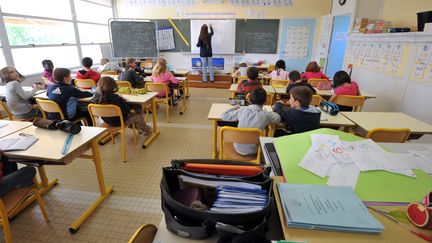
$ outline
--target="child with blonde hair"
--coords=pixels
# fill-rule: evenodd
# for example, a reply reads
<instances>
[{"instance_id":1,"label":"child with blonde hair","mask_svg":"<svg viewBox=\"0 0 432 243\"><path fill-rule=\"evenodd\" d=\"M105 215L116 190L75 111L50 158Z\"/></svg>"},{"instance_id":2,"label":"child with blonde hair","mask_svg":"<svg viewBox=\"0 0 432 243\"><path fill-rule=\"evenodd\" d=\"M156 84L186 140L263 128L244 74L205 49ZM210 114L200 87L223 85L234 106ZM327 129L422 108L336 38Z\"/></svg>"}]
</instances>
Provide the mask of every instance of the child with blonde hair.
<instances>
[{"instance_id":1,"label":"child with blonde hair","mask_svg":"<svg viewBox=\"0 0 432 243\"><path fill-rule=\"evenodd\" d=\"M158 60L158 61L153 69L153 72L151 77L154 83L164 83L169 86L168 87L172 84L179 84L179 79L175 78L173 74L167 70L167 64L165 60L163 59ZM164 97L166 96L165 92L159 92L158 96ZM170 88L169 92L171 92L167 95L171 95L173 91Z\"/></svg>"}]
</instances>

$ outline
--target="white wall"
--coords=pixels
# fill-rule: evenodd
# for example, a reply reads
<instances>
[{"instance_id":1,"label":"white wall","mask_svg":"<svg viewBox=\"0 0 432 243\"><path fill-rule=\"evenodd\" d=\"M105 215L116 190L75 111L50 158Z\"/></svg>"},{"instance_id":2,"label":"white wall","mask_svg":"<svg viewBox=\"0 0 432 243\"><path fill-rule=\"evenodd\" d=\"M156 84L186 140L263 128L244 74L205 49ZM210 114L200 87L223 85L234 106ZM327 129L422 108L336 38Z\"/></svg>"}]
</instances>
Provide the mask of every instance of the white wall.
<instances>
[{"instance_id":1,"label":"white wall","mask_svg":"<svg viewBox=\"0 0 432 243\"><path fill-rule=\"evenodd\" d=\"M351 13L355 13L356 10L357 0L347 0L345 4L341 6L338 0L332 0L331 13L331 14L335 16L340 15Z\"/></svg>"}]
</instances>

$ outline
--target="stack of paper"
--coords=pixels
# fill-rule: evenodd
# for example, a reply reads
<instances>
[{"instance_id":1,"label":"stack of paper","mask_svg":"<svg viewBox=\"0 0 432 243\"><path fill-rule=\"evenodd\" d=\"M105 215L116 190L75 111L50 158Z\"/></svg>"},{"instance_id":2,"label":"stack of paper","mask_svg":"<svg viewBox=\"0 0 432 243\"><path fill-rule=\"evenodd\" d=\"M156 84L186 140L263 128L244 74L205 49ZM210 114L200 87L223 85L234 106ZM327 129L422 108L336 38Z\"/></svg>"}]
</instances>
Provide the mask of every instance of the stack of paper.
<instances>
[{"instance_id":1,"label":"stack of paper","mask_svg":"<svg viewBox=\"0 0 432 243\"><path fill-rule=\"evenodd\" d=\"M5 151L22 151L26 150L30 147L39 139L35 137L30 135L31 136L24 136L9 138L4 138L0 140L0 150Z\"/></svg>"},{"instance_id":2,"label":"stack of paper","mask_svg":"<svg viewBox=\"0 0 432 243\"><path fill-rule=\"evenodd\" d=\"M328 230L357 232L366 233L379 233L383 231L383 226L378 220L373 217L354 192L350 187L336 187L316 185L298 185L282 183L277 184L285 217L287 226L295 228Z\"/></svg>"},{"instance_id":3,"label":"stack of paper","mask_svg":"<svg viewBox=\"0 0 432 243\"><path fill-rule=\"evenodd\" d=\"M393 153L387 152L370 139L351 142L341 141L337 135L311 134L312 145L299 164L299 166L323 178L329 175L328 185L339 186L349 186L355 188L360 171L382 170L407 176L416 177L412 169L418 168L423 170L428 173L432 173L432 156L428 159L428 153L414 152L402 154L403 153Z\"/></svg>"},{"instance_id":4,"label":"stack of paper","mask_svg":"<svg viewBox=\"0 0 432 243\"><path fill-rule=\"evenodd\" d=\"M217 197L215 201L210 209L211 211L229 213L245 213L257 211L262 210L266 205L268 201L268 194L265 190L259 189L247 189L239 187L227 186L217 186Z\"/></svg>"}]
</instances>

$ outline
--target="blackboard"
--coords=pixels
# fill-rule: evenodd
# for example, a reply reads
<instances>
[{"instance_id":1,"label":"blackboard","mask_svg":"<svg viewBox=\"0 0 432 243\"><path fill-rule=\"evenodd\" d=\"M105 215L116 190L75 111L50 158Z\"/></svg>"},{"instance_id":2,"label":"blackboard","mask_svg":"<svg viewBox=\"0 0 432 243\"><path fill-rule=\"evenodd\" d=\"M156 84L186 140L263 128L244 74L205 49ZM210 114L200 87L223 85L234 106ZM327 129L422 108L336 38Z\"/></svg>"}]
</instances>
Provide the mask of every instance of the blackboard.
<instances>
[{"instance_id":1,"label":"blackboard","mask_svg":"<svg viewBox=\"0 0 432 243\"><path fill-rule=\"evenodd\" d=\"M175 49L171 50L163 51L161 49L161 52L190 52L191 50L190 44L194 44L190 42L190 20L188 19L172 19L172 20L176 26L188 42L189 46L186 45L186 44L174 28L174 35ZM158 22L157 23L158 28L164 28L169 27L173 28L170 23L167 19L159 19L154 21Z\"/></svg>"},{"instance_id":2,"label":"blackboard","mask_svg":"<svg viewBox=\"0 0 432 243\"><path fill-rule=\"evenodd\" d=\"M236 23L235 52L238 53L261 53L276 54L277 52L278 37L279 25L279 19L238 19Z\"/></svg>"},{"instance_id":3,"label":"blackboard","mask_svg":"<svg viewBox=\"0 0 432 243\"><path fill-rule=\"evenodd\" d=\"M139 21L135 20L133 21L116 19L109 22L109 26L112 46L113 58L126 58L130 57L141 58L154 58L159 56L156 37L156 22L152 21Z\"/></svg>"}]
</instances>

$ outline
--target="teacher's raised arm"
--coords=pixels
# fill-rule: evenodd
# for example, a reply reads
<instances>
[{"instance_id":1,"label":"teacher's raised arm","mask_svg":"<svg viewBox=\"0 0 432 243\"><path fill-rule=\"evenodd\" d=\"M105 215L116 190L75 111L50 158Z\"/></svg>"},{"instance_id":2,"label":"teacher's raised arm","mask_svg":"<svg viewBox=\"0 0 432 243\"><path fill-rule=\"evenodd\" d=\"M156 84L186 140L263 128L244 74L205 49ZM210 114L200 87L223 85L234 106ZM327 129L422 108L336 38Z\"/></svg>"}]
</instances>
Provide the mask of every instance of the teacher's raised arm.
<instances>
[{"instance_id":1,"label":"teacher's raised arm","mask_svg":"<svg viewBox=\"0 0 432 243\"><path fill-rule=\"evenodd\" d=\"M210 28L210 34L208 31L208 27L205 23L201 28L200 33L198 40L197 47L200 47L200 53L202 68L202 80L203 82L207 82L207 68L210 76L210 82L214 82L214 74L212 66L212 47L211 40L214 33L213 29L211 24L209 24Z\"/></svg>"}]
</instances>

